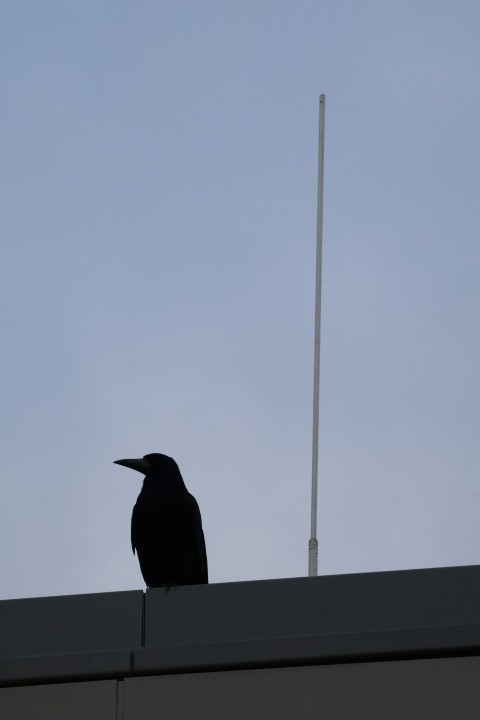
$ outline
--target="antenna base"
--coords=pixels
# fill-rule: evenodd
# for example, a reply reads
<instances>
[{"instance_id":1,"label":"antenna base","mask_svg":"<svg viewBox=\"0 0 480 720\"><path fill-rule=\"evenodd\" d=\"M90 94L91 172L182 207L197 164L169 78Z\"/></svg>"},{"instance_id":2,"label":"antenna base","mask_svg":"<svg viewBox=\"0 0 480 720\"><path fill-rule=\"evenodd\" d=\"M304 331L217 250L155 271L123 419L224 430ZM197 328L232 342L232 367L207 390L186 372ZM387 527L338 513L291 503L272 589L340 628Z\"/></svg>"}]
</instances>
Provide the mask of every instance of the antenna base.
<instances>
[{"instance_id":1,"label":"antenna base","mask_svg":"<svg viewBox=\"0 0 480 720\"><path fill-rule=\"evenodd\" d=\"M318 542L316 538L311 538L309 541L309 576L318 576Z\"/></svg>"}]
</instances>

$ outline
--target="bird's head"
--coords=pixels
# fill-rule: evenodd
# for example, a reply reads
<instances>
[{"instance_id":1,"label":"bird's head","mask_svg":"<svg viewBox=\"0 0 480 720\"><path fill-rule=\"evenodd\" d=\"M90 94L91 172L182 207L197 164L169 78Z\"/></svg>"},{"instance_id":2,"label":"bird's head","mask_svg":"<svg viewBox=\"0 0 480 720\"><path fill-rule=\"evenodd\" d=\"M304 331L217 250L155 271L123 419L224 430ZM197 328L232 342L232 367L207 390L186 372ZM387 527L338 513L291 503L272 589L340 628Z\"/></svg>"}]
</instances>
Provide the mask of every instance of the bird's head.
<instances>
[{"instance_id":1,"label":"bird's head","mask_svg":"<svg viewBox=\"0 0 480 720\"><path fill-rule=\"evenodd\" d=\"M125 459L114 461L115 463L137 471L147 476L167 476L173 473L179 473L178 467L175 461L169 456L159 453L149 453L142 458L134 459Z\"/></svg>"}]
</instances>

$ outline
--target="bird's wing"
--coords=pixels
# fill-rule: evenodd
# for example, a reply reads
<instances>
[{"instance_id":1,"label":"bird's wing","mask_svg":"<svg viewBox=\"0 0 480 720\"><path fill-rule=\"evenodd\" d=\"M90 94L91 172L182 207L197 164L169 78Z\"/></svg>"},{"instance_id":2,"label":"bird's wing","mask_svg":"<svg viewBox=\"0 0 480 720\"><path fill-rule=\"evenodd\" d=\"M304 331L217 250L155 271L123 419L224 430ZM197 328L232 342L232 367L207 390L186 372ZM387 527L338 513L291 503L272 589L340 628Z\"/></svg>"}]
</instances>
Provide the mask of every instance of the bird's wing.
<instances>
[{"instance_id":1,"label":"bird's wing","mask_svg":"<svg viewBox=\"0 0 480 720\"><path fill-rule=\"evenodd\" d=\"M132 511L131 526L131 541L133 554L135 555L135 551L137 544L139 525L138 508L136 503Z\"/></svg>"},{"instance_id":2,"label":"bird's wing","mask_svg":"<svg viewBox=\"0 0 480 720\"><path fill-rule=\"evenodd\" d=\"M204 537L203 528L200 528L200 532L201 538L200 540L201 544L201 548L203 563L204 567L205 579L204 578L205 583L208 583L208 564L207 559L205 539Z\"/></svg>"},{"instance_id":3,"label":"bird's wing","mask_svg":"<svg viewBox=\"0 0 480 720\"><path fill-rule=\"evenodd\" d=\"M194 534L194 539L195 545L199 553L199 560L201 564L202 574L202 582L208 583L208 566L205 540L202 525L201 513L196 499L189 493L189 497L191 512L192 526Z\"/></svg>"}]
</instances>

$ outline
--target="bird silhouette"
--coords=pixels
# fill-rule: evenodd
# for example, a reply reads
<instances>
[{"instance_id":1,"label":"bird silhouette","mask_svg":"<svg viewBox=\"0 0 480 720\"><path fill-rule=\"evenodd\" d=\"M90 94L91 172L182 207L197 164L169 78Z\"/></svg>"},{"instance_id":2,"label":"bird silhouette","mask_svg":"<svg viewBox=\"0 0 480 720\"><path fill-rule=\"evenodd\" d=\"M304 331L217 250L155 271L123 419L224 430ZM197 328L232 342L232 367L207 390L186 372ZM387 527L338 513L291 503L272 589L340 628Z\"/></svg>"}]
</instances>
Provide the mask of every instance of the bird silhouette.
<instances>
[{"instance_id":1,"label":"bird silhouette","mask_svg":"<svg viewBox=\"0 0 480 720\"><path fill-rule=\"evenodd\" d=\"M114 461L115 463L135 470L145 475L142 488L132 512L131 529L131 540L133 552L137 553L142 574L148 588L154 587L208 583L208 568L205 542L200 511L196 499L188 492L176 462L165 454L153 453L138 459L126 459Z\"/></svg>"}]
</instances>

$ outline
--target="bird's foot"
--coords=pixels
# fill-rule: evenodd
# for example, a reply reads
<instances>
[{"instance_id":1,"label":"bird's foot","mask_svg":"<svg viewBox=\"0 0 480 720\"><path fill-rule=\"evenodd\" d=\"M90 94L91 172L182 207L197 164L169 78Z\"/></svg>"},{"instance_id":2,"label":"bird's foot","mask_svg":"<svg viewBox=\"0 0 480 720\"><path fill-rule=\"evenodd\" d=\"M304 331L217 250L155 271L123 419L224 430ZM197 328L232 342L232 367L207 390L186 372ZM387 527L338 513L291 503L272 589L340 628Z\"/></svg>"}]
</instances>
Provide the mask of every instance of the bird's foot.
<instances>
[{"instance_id":1,"label":"bird's foot","mask_svg":"<svg viewBox=\"0 0 480 720\"><path fill-rule=\"evenodd\" d=\"M163 588L168 592L173 588L177 588L177 583L161 583L163 584L149 586L149 588Z\"/></svg>"}]
</instances>

